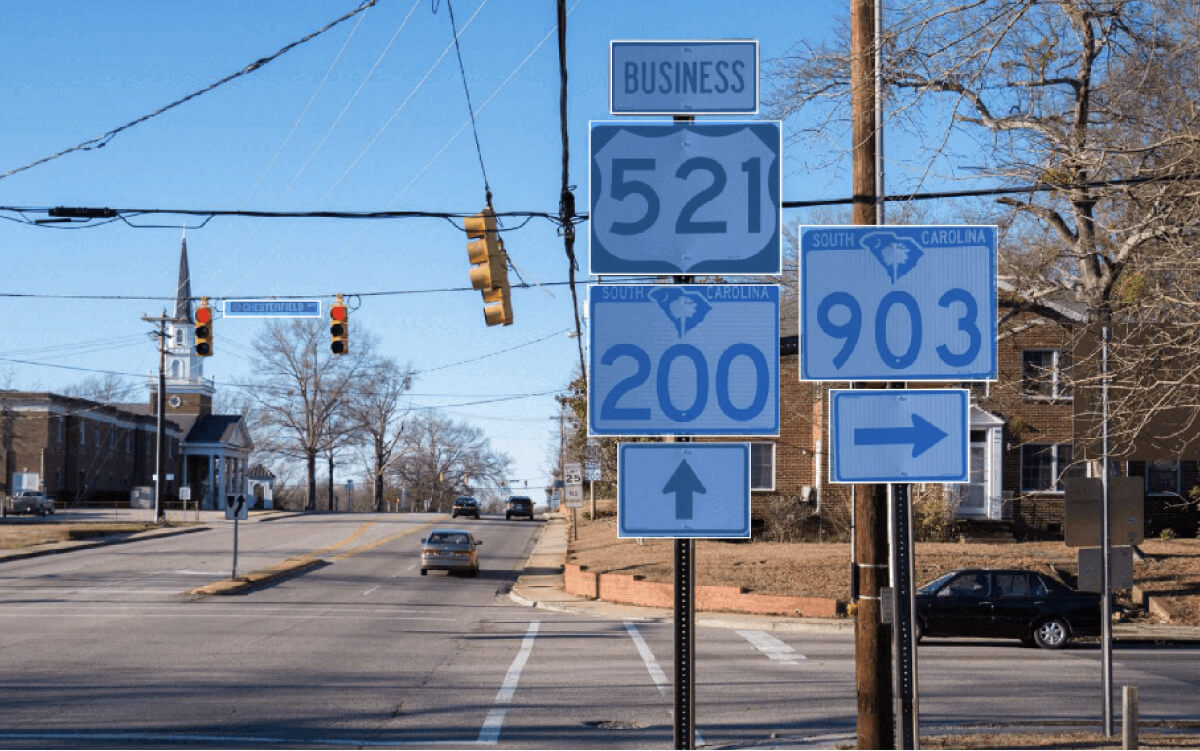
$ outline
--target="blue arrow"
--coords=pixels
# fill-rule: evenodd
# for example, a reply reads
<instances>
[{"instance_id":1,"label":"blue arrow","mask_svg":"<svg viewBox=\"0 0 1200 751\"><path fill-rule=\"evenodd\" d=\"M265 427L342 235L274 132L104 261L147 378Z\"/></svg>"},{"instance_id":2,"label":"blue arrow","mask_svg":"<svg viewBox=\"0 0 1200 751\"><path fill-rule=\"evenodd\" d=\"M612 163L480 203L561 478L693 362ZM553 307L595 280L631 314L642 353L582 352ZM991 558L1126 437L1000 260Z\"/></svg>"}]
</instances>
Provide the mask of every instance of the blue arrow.
<instances>
[{"instance_id":1,"label":"blue arrow","mask_svg":"<svg viewBox=\"0 0 1200 751\"><path fill-rule=\"evenodd\" d=\"M685 459L681 461L662 491L664 493L675 493L675 519L693 519L693 493L697 492L703 494L707 491Z\"/></svg>"},{"instance_id":2,"label":"blue arrow","mask_svg":"<svg viewBox=\"0 0 1200 751\"><path fill-rule=\"evenodd\" d=\"M949 435L920 416L912 414L912 427L862 428L855 428L854 433L854 445L879 445L912 444L912 457L916 458Z\"/></svg>"}]
</instances>

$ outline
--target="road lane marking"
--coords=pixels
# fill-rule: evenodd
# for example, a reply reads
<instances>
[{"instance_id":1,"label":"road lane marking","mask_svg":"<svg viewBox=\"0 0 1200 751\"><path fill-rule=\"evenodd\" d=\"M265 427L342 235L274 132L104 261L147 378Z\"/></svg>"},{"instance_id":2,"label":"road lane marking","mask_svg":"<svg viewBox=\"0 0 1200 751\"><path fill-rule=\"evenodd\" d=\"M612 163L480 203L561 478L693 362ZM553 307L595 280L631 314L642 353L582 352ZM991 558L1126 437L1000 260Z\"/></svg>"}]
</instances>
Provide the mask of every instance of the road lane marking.
<instances>
[{"instance_id":1,"label":"road lane marking","mask_svg":"<svg viewBox=\"0 0 1200 751\"><path fill-rule=\"evenodd\" d=\"M807 659L805 655L797 652L794 648L765 631L751 630L737 630L736 632L772 661L784 664L797 664L799 660Z\"/></svg>"},{"instance_id":2,"label":"road lane marking","mask_svg":"<svg viewBox=\"0 0 1200 751\"><path fill-rule=\"evenodd\" d=\"M489 712L480 730L477 742L483 744L494 745L498 743L503 723L508 710L508 706L498 706L510 704L515 693L521 673L531 653L540 625L540 621L532 621L529 626L520 648L509 668L494 701L494 706Z\"/></svg>"},{"instance_id":3,"label":"road lane marking","mask_svg":"<svg viewBox=\"0 0 1200 751\"><path fill-rule=\"evenodd\" d=\"M641 657L650 676L660 693L665 696L670 692L670 685L667 679L644 638L632 622L624 621L624 627L631 637Z\"/></svg>"},{"instance_id":4,"label":"road lane marking","mask_svg":"<svg viewBox=\"0 0 1200 751\"><path fill-rule=\"evenodd\" d=\"M367 596L379 589L381 585L377 585L370 588L362 593L363 596Z\"/></svg>"}]
</instances>

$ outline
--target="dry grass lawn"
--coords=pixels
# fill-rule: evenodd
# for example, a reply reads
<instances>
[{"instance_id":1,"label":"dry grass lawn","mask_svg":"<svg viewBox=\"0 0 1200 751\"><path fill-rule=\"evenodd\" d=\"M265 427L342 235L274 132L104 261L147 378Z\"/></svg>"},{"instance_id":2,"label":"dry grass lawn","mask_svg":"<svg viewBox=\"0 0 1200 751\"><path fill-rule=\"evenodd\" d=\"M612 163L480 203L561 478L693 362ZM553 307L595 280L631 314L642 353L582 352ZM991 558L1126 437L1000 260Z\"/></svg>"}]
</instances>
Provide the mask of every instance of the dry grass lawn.
<instances>
[{"instance_id":1,"label":"dry grass lawn","mask_svg":"<svg viewBox=\"0 0 1200 751\"><path fill-rule=\"evenodd\" d=\"M14 521L10 523L0 523L0 550L10 550L31 547L44 544L104 536L129 534L155 528L154 524L144 523L28 523L20 521Z\"/></svg>"},{"instance_id":2,"label":"dry grass lawn","mask_svg":"<svg viewBox=\"0 0 1200 751\"><path fill-rule=\"evenodd\" d=\"M785 543L700 540L696 544L697 583L741 586L756 593L826 597L847 600L850 580L850 549L847 543ZM915 578L920 584L952 569L967 566L1028 568L1071 578L1077 573L1077 550L1059 542L1007 544L917 543L914 556ZM618 540L615 516L601 514L595 522L578 513L578 539L571 543L569 559L598 573L616 572L642 575L651 581L672 581L672 545L670 540ZM1173 622L1200 625L1200 539L1179 539L1167 542L1149 538L1141 547L1148 559L1135 563L1134 581L1153 593L1167 596Z\"/></svg>"}]
</instances>

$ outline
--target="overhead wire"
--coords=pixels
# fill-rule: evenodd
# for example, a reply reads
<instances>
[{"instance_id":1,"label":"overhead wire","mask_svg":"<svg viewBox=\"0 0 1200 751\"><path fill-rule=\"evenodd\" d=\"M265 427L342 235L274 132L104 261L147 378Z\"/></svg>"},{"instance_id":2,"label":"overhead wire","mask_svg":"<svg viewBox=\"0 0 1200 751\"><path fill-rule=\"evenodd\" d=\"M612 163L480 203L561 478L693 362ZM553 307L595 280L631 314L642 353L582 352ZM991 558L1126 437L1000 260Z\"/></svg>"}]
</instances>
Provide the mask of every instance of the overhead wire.
<instances>
[{"instance_id":1,"label":"overhead wire","mask_svg":"<svg viewBox=\"0 0 1200 751\"><path fill-rule=\"evenodd\" d=\"M472 129L475 147L482 175L485 192L486 204L490 209L492 205L492 193L487 174L479 138L477 124L462 56L459 38L461 34L457 31L452 0L445 0L451 25L454 46L458 63ZM476 12L483 8L484 2Z\"/></svg>"},{"instance_id":2,"label":"overhead wire","mask_svg":"<svg viewBox=\"0 0 1200 751\"><path fill-rule=\"evenodd\" d=\"M236 79L249 74L272 62L297 47L308 42L347 20L363 12L376 4L377 0L365 0L354 9L313 32L284 46L272 54L259 59L239 70L164 106L95 137L19 167L14 168L0 174L0 180L41 165L77 151L91 150L102 148L120 133L165 113L191 100L206 94L219 87Z\"/></svg>"}]
</instances>

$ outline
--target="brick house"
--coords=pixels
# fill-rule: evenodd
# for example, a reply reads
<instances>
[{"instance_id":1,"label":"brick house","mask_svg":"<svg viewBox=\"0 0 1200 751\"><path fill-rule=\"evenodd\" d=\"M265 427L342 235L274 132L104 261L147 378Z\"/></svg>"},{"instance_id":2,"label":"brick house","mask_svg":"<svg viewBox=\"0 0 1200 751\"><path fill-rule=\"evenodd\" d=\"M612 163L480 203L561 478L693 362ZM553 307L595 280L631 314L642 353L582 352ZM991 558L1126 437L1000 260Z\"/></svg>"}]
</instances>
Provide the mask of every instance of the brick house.
<instances>
[{"instance_id":1,"label":"brick house","mask_svg":"<svg viewBox=\"0 0 1200 751\"><path fill-rule=\"evenodd\" d=\"M1091 408L1059 376L1070 368L1084 318L1065 306L1057 320L1022 311L1005 320L998 342L998 380L990 383L926 384L932 386L969 388L971 393L968 484L916 485L915 491L951 499L961 523L1010 529L1019 537L1062 538L1064 521L1063 478L1099 474L1095 447L1089 447L1079 434ZM757 439L752 445L752 487L755 518L761 520L780 506L832 533L841 532L849 514L850 486L828 483L828 390L850 384L800 381L798 375L798 336L781 338L781 427L779 439ZM1197 504L1186 505L1190 490L1200 484L1197 441L1187 441L1173 453L1146 439L1113 464L1119 474L1144 477L1146 492L1146 533L1152 535L1167 527L1184 536L1195 534L1200 517Z\"/></svg>"}]
</instances>

